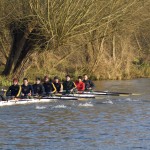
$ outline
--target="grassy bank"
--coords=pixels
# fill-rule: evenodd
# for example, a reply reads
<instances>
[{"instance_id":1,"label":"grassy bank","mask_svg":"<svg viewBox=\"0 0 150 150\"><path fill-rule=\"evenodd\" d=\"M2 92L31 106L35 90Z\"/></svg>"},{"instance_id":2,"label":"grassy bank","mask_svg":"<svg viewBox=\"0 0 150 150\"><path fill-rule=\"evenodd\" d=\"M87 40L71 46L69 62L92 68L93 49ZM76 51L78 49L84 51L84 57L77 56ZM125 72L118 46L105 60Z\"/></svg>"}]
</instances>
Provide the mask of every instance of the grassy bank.
<instances>
[{"instance_id":1,"label":"grassy bank","mask_svg":"<svg viewBox=\"0 0 150 150\"><path fill-rule=\"evenodd\" d=\"M90 77L93 80L125 80L137 78L149 78L150 76L150 65L148 64L144 64L140 66L134 65L133 66L130 72L130 75L127 75L123 73L125 72L118 73L114 74L114 73L110 71L107 77L102 74L104 72L100 69L98 76L96 75L98 74L91 74ZM60 80L64 80L67 73L68 72L58 72L60 71L56 69L52 69L46 70L42 68L39 69L34 67L32 69L32 67L25 72L24 71L24 76L23 76L18 80L20 80L20 84L22 83L22 79L25 77L27 77L28 78L30 83L34 83L36 77L41 77L42 80L46 74L47 75L52 79L53 79L55 75L59 76ZM11 75L7 77L0 75L0 86L10 86L12 84L12 80L15 76L16 75ZM76 80L79 75L82 75L86 72L79 72L77 69L76 71L72 65L72 71L74 72L69 72L69 73L72 77L73 80ZM3 68L4 67L1 67L1 73ZM118 74L122 75L123 76L118 76Z\"/></svg>"}]
</instances>

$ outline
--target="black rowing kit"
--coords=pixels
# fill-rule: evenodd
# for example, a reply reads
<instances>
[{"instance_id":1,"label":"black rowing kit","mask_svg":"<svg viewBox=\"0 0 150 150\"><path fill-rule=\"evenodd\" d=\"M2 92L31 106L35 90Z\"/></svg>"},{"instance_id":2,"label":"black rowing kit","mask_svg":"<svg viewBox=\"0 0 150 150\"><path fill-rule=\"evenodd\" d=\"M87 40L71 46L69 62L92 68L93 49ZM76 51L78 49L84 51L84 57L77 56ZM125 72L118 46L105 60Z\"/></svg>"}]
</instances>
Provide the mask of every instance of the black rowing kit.
<instances>
[{"instance_id":1,"label":"black rowing kit","mask_svg":"<svg viewBox=\"0 0 150 150\"><path fill-rule=\"evenodd\" d=\"M56 91L59 92L60 92L61 88L61 84L62 85L59 81L58 83L54 82L53 83L56 88Z\"/></svg>"},{"instance_id":2,"label":"black rowing kit","mask_svg":"<svg viewBox=\"0 0 150 150\"><path fill-rule=\"evenodd\" d=\"M33 90L35 95L43 95L45 91L44 92L44 88L42 84L34 84L33 86Z\"/></svg>"},{"instance_id":3,"label":"black rowing kit","mask_svg":"<svg viewBox=\"0 0 150 150\"><path fill-rule=\"evenodd\" d=\"M51 82L45 82L44 81L43 86L45 90L46 95L50 95L48 94L52 93L56 92L56 89L53 83Z\"/></svg>"},{"instance_id":4,"label":"black rowing kit","mask_svg":"<svg viewBox=\"0 0 150 150\"><path fill-rule=\"evenodd\" d=\"M90 88L94 88L95 87L94 83L90 80L83 80L83 81L85 84L85 90L88 90Z\"/></svg>"},{"instance_id":5,"label":"black rowing kit","mask_svg":"<svg viewBox=\"0 0 150 150\"><path fill-rule=\"evenodd\" d=\"M9 94L10 91L10 95L15 97L19 97L20 95L21 90L21 86L17 84L18 85L11 85L7 91L6 94L7 97Z\"/></svg>"},{"instance_id":6,"label":"black rowing kit","mask_svg":"<svg viewBox=\"0 0 150 150\"><path fill-rule=\"evenodd\" d=\"M63 90L67 91L66 92L66 93L70 93L70 90L76 87L75 83L72 81L64 81L63 84Z\"/></svg>"},{"instance_id":7,"label":"black rowing kit","mask_svg":"<svg viewBox=\"0 0 150 150\"><path fill-rule=\"evenodd\" d=\"M21 87L22 87L22 91L21 92L25 95L23 96L28 96L28 94L33 94L33 87L31 85L27 85L27 86L23 84Z\"/></svg>"}]
</instances>

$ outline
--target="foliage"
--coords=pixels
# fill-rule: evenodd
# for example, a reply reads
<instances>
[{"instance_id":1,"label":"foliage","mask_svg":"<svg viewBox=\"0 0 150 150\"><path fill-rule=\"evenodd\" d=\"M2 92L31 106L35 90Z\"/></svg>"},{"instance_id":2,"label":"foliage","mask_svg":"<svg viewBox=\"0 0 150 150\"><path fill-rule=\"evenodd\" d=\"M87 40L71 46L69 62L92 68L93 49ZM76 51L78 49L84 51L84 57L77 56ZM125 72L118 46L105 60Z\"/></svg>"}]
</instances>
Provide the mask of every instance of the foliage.
<instances>
[{"instance_id":1,"label":"foliage","mask_svg":"<svg viewBox=\"0 0 150 150\"><path fill-rule=\"evenodd\" d=\"M150 33L149 27L150 23L149 13L150 15L150 1L138 0L77 0L76 2L72 0L1 0L0 5L1 8L0 13L0 24L1 28L0 37L0 58L1 56L0 64L5 66L4 75L9 75L16 76L20 78L24 76L36 76L37 74L41 76L48 74L52 76L56 74L62 78L67 73L71 74L75 77L80 74L87 73L97 79L127 79L137 77L150 77L149 65L150 41L149 35ZM134 60L142 60L142 62L136 61Z\"/></svg>"}]
</instances>

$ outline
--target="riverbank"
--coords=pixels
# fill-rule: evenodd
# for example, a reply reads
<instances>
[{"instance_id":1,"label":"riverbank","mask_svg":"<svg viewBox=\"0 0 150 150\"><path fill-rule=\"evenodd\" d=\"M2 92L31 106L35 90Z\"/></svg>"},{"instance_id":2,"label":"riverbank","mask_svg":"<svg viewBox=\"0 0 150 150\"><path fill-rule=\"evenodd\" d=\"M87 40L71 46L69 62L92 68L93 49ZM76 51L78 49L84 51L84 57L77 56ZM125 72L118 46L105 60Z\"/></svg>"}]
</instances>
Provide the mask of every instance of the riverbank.
<instances>
[{"instance_id":1,"label":"riverbank","mask_svg":"<svg viewBox=\"0 0 150 150\"><path fill-rule=\"evenodd\" d=\"M130 74L130 76L123 76L123 72L121 77L117 76L117 72L115 77L113 74L113 76L101 77L104 75L97 76L94 74L90 75L90 79L95 80L93 81L108 80L130 80L138 78L150 78L150 66L146 65L138 68L134 68ZM63 72L60 72L57 70L52 69L52 71L44 71L43 69L31 68L30 69L25 72L24 71L24 76L21 76L19 79L21 82L23 78L26 77L28 78L30 83L34 83L36 77L40 77L42 80L46 74L47 75L52 79L53 79L55 75L59 76L60 80L64 80L67 73ZM0 75L0 86L10 86L12 83L12 79L17 76L14 76L16 75L4 76ZM80 73L76 71L72 73L68 73L72 76L72 80L76 80L79 75L83 75L85 73L83 72ZM0 70L0 74L2 73L3 67L1 67Z\"/></svg>"}]
</instances>

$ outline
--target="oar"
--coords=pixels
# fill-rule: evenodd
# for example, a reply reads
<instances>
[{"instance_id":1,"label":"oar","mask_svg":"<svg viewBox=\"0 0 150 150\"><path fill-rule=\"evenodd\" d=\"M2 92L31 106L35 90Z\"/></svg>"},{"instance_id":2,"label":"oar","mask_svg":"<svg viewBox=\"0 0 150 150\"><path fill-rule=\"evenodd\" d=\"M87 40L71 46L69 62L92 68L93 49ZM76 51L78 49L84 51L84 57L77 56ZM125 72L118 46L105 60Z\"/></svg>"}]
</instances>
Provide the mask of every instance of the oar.
<instances>
[{"instance_id":1,"label":"oar","mask_svg":"<svg viewBox=\"0 0 150 150\"><path fill-rule=\"evenodd\" d=\"M106 92L102 92L98 91L100 92L94 91L88 91L90 92L86 91L78 91L78 94L92 94L97 96L101 96L101 95L105 96L109 95L114 96L119 96L119 94L117 93L112 93L108 92L110 93Z\"/></svg>"},{"instance_id":2,"label":"oar","mask_svg":"<svg viewBox=\"0 0 150 150\"><path fill-rule=\"evenodd\" d=\"M126 96L131 95L142 95L139 93L135 93L121 92L116 92L102 91L93 91L96 92L104 93L111 94L116 94L117 95L118 94L119 96L128 95Z\"/></svg>"},{"instance_id":3,"label":"oar","mask_svg":"<svg viewBox=\"0 0 150 150\"><path fill-rule=\"evenodd\" d=\"M142 95L137 93L132 93L120 92L116 92L102 91L78 91L78 93L83 94L94 94L98 96L99 95L104 95L117 96L123 96L136 95Z\"/></svg>"}]
</instances>

